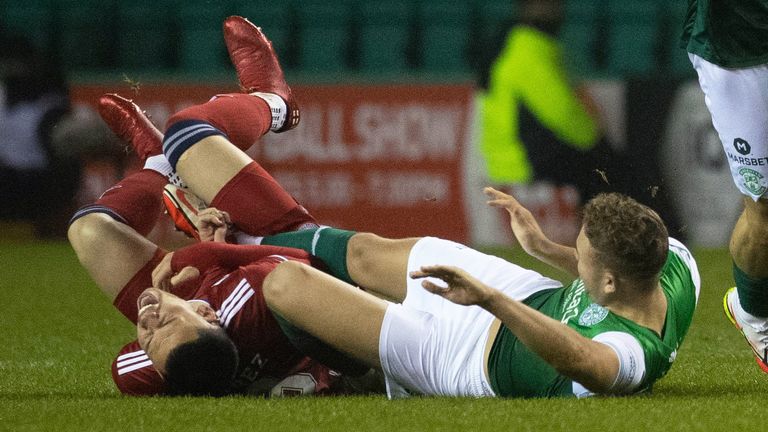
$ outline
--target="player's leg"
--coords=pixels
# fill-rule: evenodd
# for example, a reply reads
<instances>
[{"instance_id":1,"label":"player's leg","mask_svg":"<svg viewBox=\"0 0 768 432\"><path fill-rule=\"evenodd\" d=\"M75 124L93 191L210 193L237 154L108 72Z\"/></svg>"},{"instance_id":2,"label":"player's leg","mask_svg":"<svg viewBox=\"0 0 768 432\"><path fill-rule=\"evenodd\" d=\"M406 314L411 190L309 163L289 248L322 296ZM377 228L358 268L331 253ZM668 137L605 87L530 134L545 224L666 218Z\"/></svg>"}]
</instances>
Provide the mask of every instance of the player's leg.
<instances>
[{"instance_id":1,"label":"player's leg","mask_svg":"<svg viewBox=\"0 0 768 432\"><path fill-rule=\"evenodd\" d=\"M301 206L278 184L276 180L242 150L249 147L264 133L269 130L269 106L261 99L252 95L237 94L233 95L221 95L204 104L186 109L171 117L165 139L165 150L173 167L192 191L211 206L229 213L234 224L242 231L252 235L265 235L297 228L305 224L315 222L305 209Z\"/></svg>"},{"instance_id":2,"label":"player's leg","mask_svg":"<svg viewBox=\"0 0 768 432\"><path fill-rule=\"evenodd\" d=\"M218 95L207 103L186 109L169 118L164 144L165 154L193 192L210 205L229 212L239 229L253 235L262 235L292 229L314 220L270 175L244 152L268 131L280 132L291 129L298 124L299 112L270 43L259 29L240 17L231 17L224 23L225 41L242 86L249 94Z\"/></svg>"},{"instance_id":3,"label":"player's leg","mask_svg":"<svg viewBox=\"0 0 768 432\"><path fill-rule=\"evenodd\" d=\"M419 238L389 239L370 233L359 233L350 239L346 256L347 268L352 279L360 285L398 303L403 301L407 295L406 285L408 278L408 262L411 250Z\"/></svg>"},{"instance_id":4,"label":"player's leg","mask_svg":"<svg viewBox=\"0 0 768 432\"><path fill-rule=\"evenodd\" d=\"M736 224L732 234L729 247L733 261L733 273L736 287L727 292L724 299L725 312L728 317L741 331L753 350L757 364L764 372L768 373L768 345L766 341L768 334L768 201L764 198L755 201L748 197L744 198L745 207Z\"/></svg>"},{"instance_id":5,"label":"player's leg","mask_svg":"<svg viewBox=\"0 0 768 432\"><path fill-rule=\"evenodd\" d=\"M329 344L373 367L380 367L379 352L379 335L388 303L363 292L356 288L320 271L308 266L289 261L281 264L265 278L263 286L264 295L269 307L293 324L305 330Z\"/></svg>"},{"instance_id":6,"label":"player's leg","mask_svg":"<svg viewBox=\"0 0 768 432\"><path fill-rule=\"evenodd\" d=\"M406 295L407 265L411 248L419 240L414 238L402 239L389 239L370 233L360 233L328 227L320 227L299 231L275 234L261 239L261 244L296 248L304 250L322 260L328 267L331 274L345 282L359 286L381 297L397 302L402 302Z\"/></svg>"},{"instance_id":7,"label":"player's leg","mask_svg":"<svg viewBox=\"0 0 768 432\"><path fill-rule=\"evenodd\" d=\"M261 167L226 138L219 136L212 136L203 140L189 152L197 155L189 158L193 161L185 166L185 175L193 182L192 187L202 190L208 188L213 189L207 194L214 194L210 204L236 216L238 225L244 231L262 235L285 230L296 229L305 225L317 226L314 219ZM242 94L220 95L205 104L184 110L175 116L184 119L196 118L214 122L231 135L237 137L236 143L243 148L247 148L267 130L269 108L261 99ZM162 153L162 134L154 128L141 111L134 103L117 95L105 95L102 99L110 106L130 114L124 122L116 125L115 132L133 145L139 155L147 160L147 166L165 175L174 185L186 186ZM173 201L181 202L190 197L188 189L168 188L167 194L174 194ZM239 114L247 114L251 108L255 112L248 122L240 120ZM197 208L190 202L187 211L196 212ZM153 130L142 134L144 126ZM195 163L205 161L200 166Z\"/></svg>"},{"instance_id":8,"label":"player's leg","mask_svg":"<svg viewBox=\"0 0 768 432\"><path fill-rule=\"evenodd\" d=\"M170 117L164 143L164 151L172 165L192 190L212 206L229 212L235 225L249 234L260 235L289 230L290 226L261 226L240 216L260 213L256 220L279 220L294 225L308 222L306 211L289 196L264 169L254 163L243 151L269 130L280 132L297 126L299 113L270 43L257 28L241 18L233 17L225 21L225 38L229 52L243 87L256 95L221 95L205 104L185 110ZM352 269L360 277L358 283L392 298L402 298L404 294L404 271L409 245L414 242L407 240L393 241L370 235L360 238L361 248L352 248ZM346 242L349 232L340 232L340 238L329 236L327 230L321 238L331 238L332 244L340 246L342 261L346 260ZM268 206L260 206L254 202L254 197L270 197ZM385 276L397 274L397 282L391 281Z\"/></svg>"},{"instance_id":9,"label":"player's leg","mask_svg":"<svg viewBox=\"0 0 768 432\"><path fill-rule=\"evenodd\" d=\"M493 393L483 374L484 350L494 316L478 307L465 307L453 304L437 296L438 301L446 303L436 314L383 301L313 268L296 262L286 262L279 265L264 281L264 296L270 308L298 327L302 328L327 343L373 367L382 367L390 397L395 397L406 388L425 394L463 396L489 396Z\"/></svg>"},{"instance_id":10,"label":"player's leg","mask_svg":"<svg viewBox=\"0 0 768 432\"><path fill-rule=\"evenodd\" d=\"M137 233L134 229L112 217L108 212L93 212L79 217L72 222L68 231L68 238L80 262L103 292L113 301L131 279L154 257L158 249L156 245ZM151 286L151 278L145 287Z\"/></svg>"},{"instance_id":11,"label":"player's leg","mask_svg":"<svg viewBox=\"0 0 768 432\"><path fill-rule=\"evenodd\" d=\"M84 207L77 211L70 222L68 237L80 261L100 288L128 318L135 321L136 311L135 299L140 291L151 286L151 272L164 254L157 246L145 238L155 225L162 212L161 190L168 180L170 168L161 152L159 133L130 101L108 94L99 101L100 113L112 130L125 139L129 139L144 162L144 168L130 175L108 190L93 204Z\"/></svg>"},{"instance_id":12,"label":"player's leg","mask_svg":"<svg viewBox=\"0 0 768 432\"><path fill-rule=\"evenodd\" d=\"M768 330L768 201L762 197L768 189L768 85L768 65L742 69L723 69L692 54L691 59L698 74L700 85L705 94L705 100L724 148L736 186L745 197L745 208L735 226L730 243L736 289L726 294L725 305L730 316L743 332L752 346L763 370L768 371L768 345L763 341Z\"/></svg>"},{"instance_id":13,"label":"player's leg","mask_svg":"<svg viewBox=\"0 0 768 432\"><path fill-rule=\"evenodd\" d=\"M145 238L155 225L162 212L161 190L168 180L170 168L161 153L159 133L130 101L111 95L106 95L99 100L99 112L113 131L123 138L130 140L144 164L145 168L130 175L109 189L93 204L84 207L77 211L70 222L68 237L80 261L107 296L114 300L126 285L157 253L157 246Z\"/></svg>"},{"instance_id":14,"label":"player's leg","mask_svg":"<svg viewBox=\"0 0 768 432\"><path fill-rule=\"evenodd\" d=\"M257 97L245 94L224 94L216 96L206 103L190 107L176 113L169 118L164 139L164 152L190 189L206 202L211 203L222 188L229 182L245 167L254 161L244 152L270 129L271 116L269 105L263 100Z\"/></svg>"},{"instance_id":15,"label":"player's leg","mask_svg":"<svg viewBox=\"0 0 768 432\"><path fill-rule=\"evenodd\" d=\"M493 256L481 253L458 243L431 237L421 238L389 239L370 233L358 233L325 227L303 231L277 234L263 238L262 244L292 247L304 250L321 259L329 267L331 274L351 284L357 285L382 297L397 302L403 302L411 307L427 311L433 310L432 300L438 297L429 294L421 288L420 283L408 277L409 272L417 270L422 266L440 264L456 266L469 272L489 285L496 287L515 299L522 300L538 289L560 287L560 283Z\"/></svg>"},{"instance_id":16,"label":"player's leg","mask_svg":"<svg viewBox=\"0 0 768 432\"><path fill-rule=\"evenodd\" d=\"M760 198L757 202L745 196L744 201L744 209L734 228L730 242L730 251L736 266L745 274L754 279L763 279L768 278L768 199ZM768 307L768 290L765 294L766 309Z\"/></svg>"}]
</instances>

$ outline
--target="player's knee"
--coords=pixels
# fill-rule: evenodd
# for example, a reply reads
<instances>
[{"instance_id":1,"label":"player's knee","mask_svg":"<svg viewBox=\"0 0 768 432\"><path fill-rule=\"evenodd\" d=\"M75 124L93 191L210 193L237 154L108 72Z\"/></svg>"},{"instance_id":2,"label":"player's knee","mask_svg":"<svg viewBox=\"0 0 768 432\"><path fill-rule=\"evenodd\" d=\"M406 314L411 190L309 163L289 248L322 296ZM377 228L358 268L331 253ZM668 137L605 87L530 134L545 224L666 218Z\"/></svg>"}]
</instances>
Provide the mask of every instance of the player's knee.
<instances>
[{"instance_id":1,"label":"player's knee","mask_svg":"<svg viewBox=\"0 0 768 432\"><path fill-rule=\"evenodd\" d=\"M745 206L744 215L749 226L750 231L753 232L760 231L758 232L768 233L768 199L762 198L757 201L754 201L750 198L745 198Z\"/></svg>"},{"instance_id":2,"label":"player's knee","mask_svg":"<svg viewBox=\"0 0 768 432\"><path fill-rule=\"evenodd\" d=\"M206 115L201 110L200 105L195 105L183 109L171 115L168 119L166 123L166 128L183 121L187 121L191 120L205 122L210 122Z\"/></svg>"},{"instance_id":3,"label":"player's knee","mask_svg":"<svg viewBox=\"0 0 768 432\"><path fill-rule=\"evenodd\" d=\"M305 284L302 282L308 278L306 267L300 263L293 261L287 261L280 264L272 271L267 276L264 280L262 287L265 300L269 306L278 310L282 311L285 306L294 303L301 297L298 291Z\"/></svg>"},{"instance_id":4,"label":"player's knee","mask_svg":"<svg viewBox=\"0 0 768 432\"><path fill-rule=\"evenodd\" d=\"M377 252L382 250L387 239L371 233L357 233L349 240L347 248L347 266L351 275L352 273L363 274L367 274L366 270L374 266L377 260Z\"/></svg>"},{"instance_id":5,"label":"player's knee","mask_svg":"<svg viewBox=\"0 0 768 432\"><path fill-rule=\"evenodd\" d=\"M88 250L90 250L95 243L102 241L103 233L111 224L116 223L110 217L99 213L92 213L80 217L70 224L67 234L72 247L79 256Z\"/></svg>"},{"instance_id":6,"label":"player's knee","mask_svg":"<svg viewBox=\"0 0 768 432\"><path fill-rule=\"evenodd\" d=\"M755 201L749 198L745 198L745 211L758 221L761 222L768 222L768 198L760 198L759 200Z\"/></svg>"}]
</instances>

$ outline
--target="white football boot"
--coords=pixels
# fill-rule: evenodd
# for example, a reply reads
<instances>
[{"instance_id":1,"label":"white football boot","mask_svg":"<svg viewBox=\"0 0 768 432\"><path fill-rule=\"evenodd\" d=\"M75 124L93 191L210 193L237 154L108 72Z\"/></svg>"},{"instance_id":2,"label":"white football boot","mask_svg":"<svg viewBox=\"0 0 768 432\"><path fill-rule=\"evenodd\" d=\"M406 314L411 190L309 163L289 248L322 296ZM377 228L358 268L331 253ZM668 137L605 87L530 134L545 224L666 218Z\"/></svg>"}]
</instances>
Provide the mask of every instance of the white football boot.
<instances>
[{"instance_id":1,"label":"white football boot","mask_svg":"<svg viewBox=\"0 0 768 432\"><path fill-rule=\"evenodd\" d=\"M172 184L169 184L164 187L163 194L163 201L167 211L173 222L177 230L185 233L188 237L200 240L200 238L197 227L198 221L198 213L207 208L207 204L201 199L188 190L176 186Z\"/></svg>"},{"instance_id":2,"label":"white football boot","mask_svg":"<svg viewBox=\"0 0 768 432\"><path fill-rule=\"evenodd\" d=\"M724 311L727 317L742 334L751 347L755 356L755 360L763 372L768 373L768 321L756 319L748 315L742 308L739 302L738 293L735 287L731 287L726 293L723 299L723 303Z\"/></svg>"}]
</instances>

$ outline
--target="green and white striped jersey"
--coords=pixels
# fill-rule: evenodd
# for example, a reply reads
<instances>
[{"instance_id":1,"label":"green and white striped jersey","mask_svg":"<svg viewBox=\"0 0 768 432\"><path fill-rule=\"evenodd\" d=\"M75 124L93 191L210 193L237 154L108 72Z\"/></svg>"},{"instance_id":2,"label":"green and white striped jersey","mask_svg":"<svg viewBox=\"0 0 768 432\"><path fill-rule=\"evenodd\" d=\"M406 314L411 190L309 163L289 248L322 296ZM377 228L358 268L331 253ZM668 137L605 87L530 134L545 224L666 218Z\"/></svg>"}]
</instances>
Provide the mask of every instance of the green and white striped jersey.
<instances>
[{"instance_id":1,"label":"green and white striped jersey","mask_svg":"<svg viewBox=\"0 0 768 432\"><path fill-rule=\"evenodd\" d=\"M623 382L623 388L633 393L649 390L655 382L667 373L676 357L677 351L691 323L699 292L700 280L696 264L689 250L677 240L670 239L670 252L662 271L660 283L667 300L666 321L661 335L649 329L613 313L592 301L584 287L583 280L577 279L566 287L541 291L527 298L524 303L555 319L559 320L586 337L606 343L614 348L623 364L617 380ZM502 326L492 347L489 359L488 369L491 386L499 397L533 397L584 396L590 394L581 385L560 374L551 366L525 346L506 326ZM630 353L622 352L625 340L630 340L633 347L638 345L643 350Z\"/></svg>"}]
</instances>

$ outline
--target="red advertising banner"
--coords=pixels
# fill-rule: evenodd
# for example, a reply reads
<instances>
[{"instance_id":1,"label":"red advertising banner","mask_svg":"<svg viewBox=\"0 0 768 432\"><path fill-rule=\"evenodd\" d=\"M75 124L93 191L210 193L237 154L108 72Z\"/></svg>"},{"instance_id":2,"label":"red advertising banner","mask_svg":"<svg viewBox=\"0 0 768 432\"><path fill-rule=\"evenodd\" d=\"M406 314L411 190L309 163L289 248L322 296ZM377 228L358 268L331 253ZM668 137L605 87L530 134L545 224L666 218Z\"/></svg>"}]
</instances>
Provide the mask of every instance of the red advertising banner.
<instances>
[{"instance_id":1,"label":"red advertising banner","mask_svg":"<svg viewBox=\"0 0 768 432\"><path fill-rule=\"evenodd\" d=\"M467 85L334 86L295 86L294 91L301 102L302 122L296 129L282 134L268 134L248 152L322 223L347 229L371 231L388 237L400 237L432 235L464 242L470 241L463 188L463 158L468 144L473 89ZM237 90L220 86L169 84L165 85L142 85L135 94L112 87L91 85L72 88L73 102L84 107L93 106L100 95L117 91L133 99L149 112L156 123L161 125L171 113L185 106L203 102L215 94ZM254 197L254 205L258 205L258 197Z\"/></svg>"}]
</instances>

